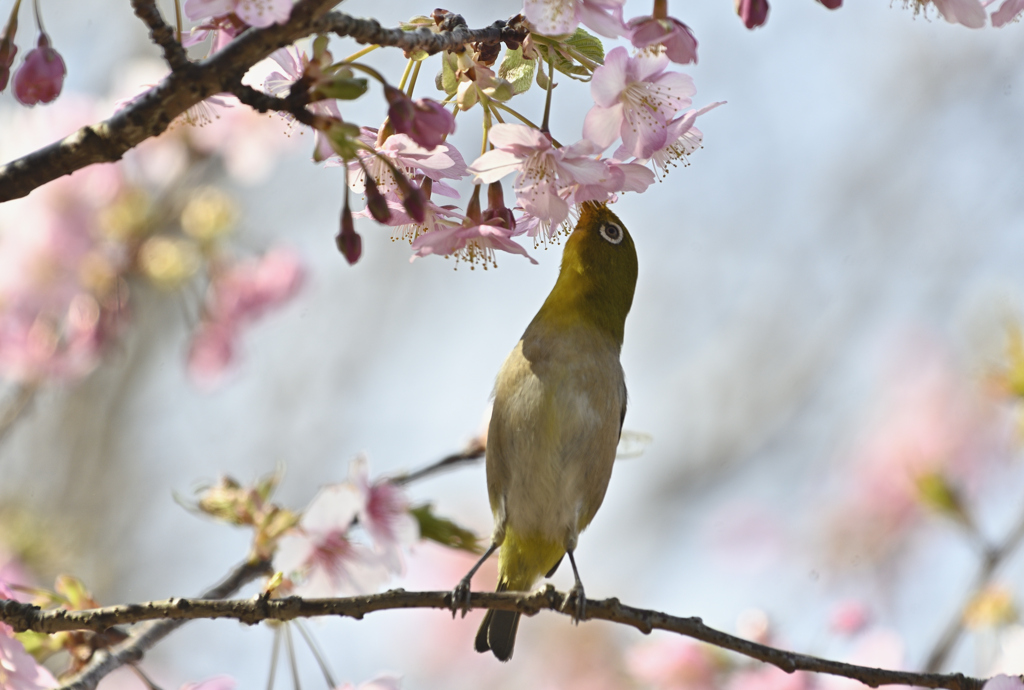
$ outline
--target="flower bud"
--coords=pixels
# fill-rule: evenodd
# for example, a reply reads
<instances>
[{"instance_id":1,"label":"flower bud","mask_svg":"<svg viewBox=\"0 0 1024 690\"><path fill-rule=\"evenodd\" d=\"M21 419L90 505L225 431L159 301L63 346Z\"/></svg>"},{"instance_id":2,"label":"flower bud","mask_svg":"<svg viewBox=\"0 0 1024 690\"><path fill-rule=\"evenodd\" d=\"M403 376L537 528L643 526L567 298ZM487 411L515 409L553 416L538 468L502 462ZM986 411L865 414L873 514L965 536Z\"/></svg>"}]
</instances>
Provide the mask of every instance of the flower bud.
<instances>
[{"instance_id":1,"label":"flower bud","mask_svg":"<svg viewBox=\"0 0 1024 690\"><path fill-rule=\"evenodd\" d=\"M510 231L515 231L516 223L512 210L504 206L503 195L503 189L500 181L496 181L488 185L488 207L484 214L484 221L500 221L503 226Z\"/></svg>"},{"instance_id":2,"label":"flower bud","mask_svg":"<svg viewBox=\"0 0 1024 690\"><path fill-rule=\"evenodd\" d=\"M389 104L388 118L396 132L406 134L418 144L431 151L442 143L445 137L455 131L454 117L441 104L429 99L420 99L414 102L399 89L385 85L385 95Z\"/></svg>"},{"instance_id":3,"label":"flower bud","mask_svg":"<svg viewBox=\"0 0 1024 690\"><path fill-rule=\"evenodd\" d=\"M14 94L18 101L25 105L33 106L38 103L50 103L60 94L66 71L65 63L59 54L50 46L50 42L46 34L41 32L36 47L27 54L23 63L14 76Z\"/></svg>"},{"instance_id":4,"label":"flower bud","mask_svg":"<svg viewBox=\"0 0 1024 690\"><path fill-rule=\"evenodd\" d=\"M359 259L361 255L361 237L355 230L352 215L346 199L341 216L341 227L340 231L336 237L336 244L338 249L350 265L354 265Z\"/></svg>"},{"instance_id":5,"label":"flower bud","mask_svg":"<svg viewBox=\"0 0 1024 690\"><path fill-rule=\"evenodd\" d=\"M393 175L401 193L403 206L411 218L418 223L424 222L426 214L426 197L421 189L409 181L409 179L397 169L392 169Z\"/></svg>"},{"instance_id":6,"label":"flower bud","mask_svg":"<svg viewBox=\"0 0 1024 690\"><path fill-rule=\"evenodd\" d=\"M769 5L767 0L736 0L735 7L738 14L747 28L752 29L763 25L767 20L769 9Z\"/></svg>"},{"instance_id":7,"label":"flower bud","mask_svg":"<svg viewBox=\"0 0 1024 690\"><path fill-rule=\"evenodd\" d=\"M367 206L373 218L380 223L386 223L391 217L391 212L385 199L381 193L372 175L365 174L365 193L367 202Z\"/></svg>"},{"instance_id":8,"label":"flower bud","mask_svg":"<svg viewBox=\"0 0 1024 690\"><path fill-rule=\"evenodd\" d=\"M476 224L481 223L481 214L480 193L481 185L474 185L474 188L472 194L466 208L466 217Z\"/></svg>"}]
</instances>

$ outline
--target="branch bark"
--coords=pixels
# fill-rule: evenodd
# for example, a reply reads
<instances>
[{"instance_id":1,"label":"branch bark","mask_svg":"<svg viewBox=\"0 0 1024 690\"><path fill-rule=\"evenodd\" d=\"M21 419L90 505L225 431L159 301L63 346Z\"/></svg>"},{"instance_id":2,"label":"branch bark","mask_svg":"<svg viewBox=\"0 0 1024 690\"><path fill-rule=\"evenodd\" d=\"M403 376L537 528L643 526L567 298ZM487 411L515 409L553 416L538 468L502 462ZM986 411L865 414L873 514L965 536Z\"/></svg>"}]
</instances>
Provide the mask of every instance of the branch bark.
<instances>
[{"instance_id":1,"label":"branch bark","mask_svg":"<svg viewBox=\"0 0 1024 690\"><path fill-rule=\"evenodd\" d=\"M229 92L253 96L242 87L240 80L249 68L275 51L311 34L332 32L358 41L402 48L408 52L423 50L429 53L456 49L473 42L520 41L527 35L522 22L497 22L483 29L472 30L460 25L437 34L425 29L410 31L383 28L374 20L360 19L336 12L328 12L338 0L296 0L289 22L260 29L250 28L219 52L207 59L196 63L181 62L180 46L152 3L145 0L133 0L133 7L150 29L153 40L163 48L166 60L175 68L162 82L131 104L104 121L82 128L65 138L0 167L0 202L24 197L39 186L93 164L117 161L127 152L147 139L162 134L175 118L203 100L218 93ZM272 107L262 101L262 108L289 110L286 102L282 98L282 108Z\"/></svg>"},{"instance_id":2,"label":"branch bark","mask_svg":"<svg viewBox=\"0 0 1024 690\"><path fill-rule=\"evenodd\" d=\"M379 594L345 598L317 599L259 597L251 600L170 599L166 601L124 605L84 611L42 610L18 602L0 601L0 619L18 630L33 630L49 633L65 630L104 630L114 625L158 619L170 619L163 624L178 623L193 619L231 618L250 625L267 620L286 621L304 617L341 616L360 619L368 613L381 610L423 608L451 610L452 592L412 592L393 590ZM656 629L678 633L773 665L787 672L804 671L830 674L858 680L872 687L895 684L954 690L981 690L985 680L958 674L917 673L865 667L782 650L730 635L704 625L700 618L683 618L656 611L625 606L613 598L600 601L587 599L586 618L629 625L646 634ZM568 615L574 609L570 595L558 592L551 585L533 593L473 593L469 607L519 611L529 616L548 609Z\"/></svg>"}]
</instances>

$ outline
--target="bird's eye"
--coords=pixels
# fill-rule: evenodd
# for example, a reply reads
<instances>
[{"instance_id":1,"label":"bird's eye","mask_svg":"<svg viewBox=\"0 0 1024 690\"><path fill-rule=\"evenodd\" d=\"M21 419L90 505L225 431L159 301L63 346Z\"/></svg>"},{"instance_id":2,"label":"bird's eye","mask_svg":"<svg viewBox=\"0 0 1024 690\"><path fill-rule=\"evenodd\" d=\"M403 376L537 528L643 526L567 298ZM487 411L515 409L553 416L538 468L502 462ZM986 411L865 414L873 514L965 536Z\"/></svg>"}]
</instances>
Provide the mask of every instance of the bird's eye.
<instances>
[{"instance_id":1,"label":"bird's eye","mask_svg":"<svg viewBox=\"0 0 1024 690\"><path fill-rule=\"evenodd\" d=\"M620 244L624 236L625 235L621 227L614 223L605 223L599 226L599 232L603 238L612 244Z\"/></svg>"}]
</instances>

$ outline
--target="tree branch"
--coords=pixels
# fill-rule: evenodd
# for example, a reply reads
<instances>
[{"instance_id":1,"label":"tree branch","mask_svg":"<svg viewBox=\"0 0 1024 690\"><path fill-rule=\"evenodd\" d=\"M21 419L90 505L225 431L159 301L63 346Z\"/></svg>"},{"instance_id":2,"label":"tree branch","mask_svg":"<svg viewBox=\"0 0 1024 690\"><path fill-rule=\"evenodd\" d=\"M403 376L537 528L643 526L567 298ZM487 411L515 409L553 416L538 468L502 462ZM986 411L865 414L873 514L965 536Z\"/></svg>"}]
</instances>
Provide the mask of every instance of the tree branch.
<instances>
[{"instance_id":1,"label":"tree branch","mask_svg":"<svg viewBox=\"0 0 1024 690\"><path fill-rule=\"evenodd\" d=\"M261 28L250 28L215 55L198 63L185 62L175 69L158 85L108 119L94 125L84 127L67 137L0 167L0 202L23 197L39 186L93 164L117 161L127 152L145 140L163 133L177 116L208 97L223 92L238 92L241 78L249 68L275 51L313 33L332 32L340 36L351 36L357 41L431 52L459 48L468 43L522 40L527 33L522 21L498 22L484 29L470 30L461 24L436 34L427 29L412 31L382 28L375 20L359 19L335 12L326 13L338 0L297 0L288 23ZM148 0L132 0L136 12L150 28L153 39L163 47L167 60L178 65L177 51L166 41L169 28ZM286 104L264 102L264 106L275 110Z\"/></svg>"},{"instance_id":2,"label":"tree branch","mask_svg":"<svg viewBox=\"0 0 1024 690\"><path fill-rule=\"evenodd\" d=\"M67 680L58 690L93 690L102 678L123 665L137 663L149 649L176 629L189 621L183 618L159 617L164 619L155 621L134 631L127 639L110 649L96 652L87 666L76 676ZM262 575L270 574L270 564L264 560L260 562L247 562L240 565L221 582L202 594L201 599L209 601L223 599L235 593L244 585ZM0 608L9 603L18 603L0 601Z\"/></svg>"},{"instance_id":3,"label":"tree branch","mask_svg":"<svg viewBox=\"0 0 1024 690\"><path fill-rule=\"evenodd\" d=\"M411 592L392 590L385 593L345 598L320 599L284 598L223 601L195 599L170 599L166 601L124 605L84 611L40 610L35 607L11 601L0 601L0 619L19 631L32 630L48 633L85 629L101 631L114 625L167 618L163 625L194 619L231 618L250 625L267 620L287 621L299 618L333 615L360 619L368 612L395 609L428 608L450 610L452 592ZM957 674L948 675L887 670L854 665L786 651L749 641L708 627L698 618L682 618L655 611L629 607L612 598L602 601L586 600L587 619L599 619L631 626L646 634L656 629L678 633L773 665L787 672L806 671L842 676L860 681L872 687L895 684L954 690L981 690L984 680ZM472 594L470 607L517 611L531 616L544 609L568 614L573 609L569 594L560 593L550 586L529 594L512 592Z\"/></svg>"}]
</instances>

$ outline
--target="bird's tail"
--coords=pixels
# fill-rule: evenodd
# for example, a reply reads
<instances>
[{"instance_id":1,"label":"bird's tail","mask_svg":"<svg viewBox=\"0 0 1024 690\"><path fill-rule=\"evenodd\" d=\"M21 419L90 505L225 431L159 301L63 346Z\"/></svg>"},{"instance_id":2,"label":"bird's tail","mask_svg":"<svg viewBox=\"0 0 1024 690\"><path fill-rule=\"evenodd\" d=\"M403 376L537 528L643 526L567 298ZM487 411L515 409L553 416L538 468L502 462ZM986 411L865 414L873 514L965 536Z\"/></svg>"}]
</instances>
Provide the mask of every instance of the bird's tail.
<instances>
[{"instance_id":1,"label":"bird's tail","mask_svg":"<svg viewBox=\"0 0 1024 690\"><path fill-rule=\"evenodd\" d=\"M496 658L502 661L508 661L511 657L514 649L515 639L521 615L519 612L496 610L487 610L487 612L478 631L475 642L475 648L477 652L492 651ZM506 582L502 581L498 583L497 591L502 592L508 589Z\"/></svg>"}]
</instances>

